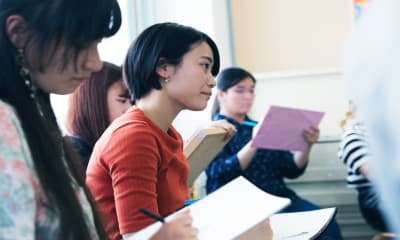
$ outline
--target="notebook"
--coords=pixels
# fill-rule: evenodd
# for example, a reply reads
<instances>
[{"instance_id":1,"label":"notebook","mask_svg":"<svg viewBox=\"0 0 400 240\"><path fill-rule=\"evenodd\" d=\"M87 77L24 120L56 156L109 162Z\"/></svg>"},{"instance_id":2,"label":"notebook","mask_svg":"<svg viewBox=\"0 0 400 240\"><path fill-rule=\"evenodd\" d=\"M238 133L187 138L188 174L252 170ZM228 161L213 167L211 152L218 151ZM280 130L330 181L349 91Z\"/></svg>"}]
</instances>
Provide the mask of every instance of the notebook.
<instances>
[{"instance_id":1,"label":"notebook","mask_svg":"<svg viewBox=\"0 0 400 240\"><path fill-rule=\"evenodd\" d=\"M243 177L240 176L202 199L187 207L190 208L191 215L193 218L193 225L199 229L198 239L203 240L216 239L221 240L236 239L273 214L279 211L290 204L290 199L276 196L267 193L260 189ZM135 234L127 240L133 240L148 239L161 227L161 223L157 222ZM168 222L173 217L174 213L166 218Z\"/></svg>"},{"instance_id":2,"label":"notebook","mask_svg":"<svg viewBox=\"0 0 400 240\"><path fill-rule=\"evenodd\" d=\"M188 180L188 185L192 186L195 180L206 167L214 158L217 154L225 145L228 142L223 140L226 134L226 130L222 128L207 127L197 130L188 140L184 146L184 155L188 158L190 166L190 170Z\"/></svg>"},{"instance_id":3,"label":"notebook","mask_svg":"<svg viewBox=\"0 0 400 240\"><path fill-rule=\"evenodd\" d=\"M290 213L286 213L276 214L270 217L270 221L273 232L273 240L281 240L285 239L296 240L301 240L316 239L326 228L329 223L336 214L336 208L326 208L318 210L305 211Z\"/></svg>"}]
</instances>

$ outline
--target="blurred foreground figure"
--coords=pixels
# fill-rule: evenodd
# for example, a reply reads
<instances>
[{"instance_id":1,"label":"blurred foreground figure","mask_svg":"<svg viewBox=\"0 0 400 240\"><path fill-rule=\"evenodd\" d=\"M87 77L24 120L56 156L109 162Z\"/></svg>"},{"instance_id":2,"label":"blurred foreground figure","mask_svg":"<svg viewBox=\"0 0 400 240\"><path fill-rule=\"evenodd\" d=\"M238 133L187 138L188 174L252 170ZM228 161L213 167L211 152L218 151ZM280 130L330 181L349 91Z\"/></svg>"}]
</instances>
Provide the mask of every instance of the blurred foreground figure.
<instances>
[{"instance_id":1,"label":"blurred foreground figure","mask_svg":"<svg viewBox=\"0 0 400 240\"><path fill-rule=\"evenodd\" d=\"M348 50L345 74L346 79L351 82L351 88L361 117L365 119L366 129L370 136L370 143L372 155L371 168L371 174L376 182L381 199L385 208L384 212L392 231L400 233L400 210L398 206L400 199L400 110L398 104L400 100L400 14L400 1L394 0L378 0L370 3L356 29Z\"/></svg>"}]
</instances>

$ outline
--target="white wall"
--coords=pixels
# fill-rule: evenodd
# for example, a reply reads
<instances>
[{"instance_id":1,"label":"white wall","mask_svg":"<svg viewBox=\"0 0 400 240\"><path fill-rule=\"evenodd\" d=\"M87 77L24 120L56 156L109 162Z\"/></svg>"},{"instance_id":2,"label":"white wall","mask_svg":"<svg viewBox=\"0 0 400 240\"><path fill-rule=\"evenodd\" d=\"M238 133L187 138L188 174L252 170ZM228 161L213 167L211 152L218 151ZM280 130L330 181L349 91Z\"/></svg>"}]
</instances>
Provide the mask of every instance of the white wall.
<instances>
[{"instance_id":1,"label":"white wall","mask_svg":"<svg viewBox=\"0 0 400 240\"><path fill-rule=\"evenodd\" d=\"M218 0L219 1L211 0L167 0L155 0L156 12L156 22L163 22L168 21L175 22L193 27L208 34L212 38L215 40L221 52L221 64L224 66L228 66L231 64L230 59L230 50L229 43L227 43L229 35L227 27L227 16L226 1ZM185 139L189 138L190 136L197 128L210 122L210 111L213 100L213 97L205 110L196 112L192 111L182 111L175 120L173 124Z\"/></svg>"},{"instance_id":2,"label":"white wall","mask_svg":"<svg viewBox=\"0 0 400 240\"><path fill-rule=\"evenodd\" d=\"M329 137L336 138L340 135L341 131L339 123L344 117L344 113L347 108L347 99L348 95L346 82L344 81L343 74L339 69L327 69L324 70L289 73L272 73L256 74L255 76L257 79L255 103L251 112L251 116L257 120L262 120L269 105L277 105L294 107L325 112L325 114L320 125L321 135L325 138Z\"/></svg>"}]
</instances>

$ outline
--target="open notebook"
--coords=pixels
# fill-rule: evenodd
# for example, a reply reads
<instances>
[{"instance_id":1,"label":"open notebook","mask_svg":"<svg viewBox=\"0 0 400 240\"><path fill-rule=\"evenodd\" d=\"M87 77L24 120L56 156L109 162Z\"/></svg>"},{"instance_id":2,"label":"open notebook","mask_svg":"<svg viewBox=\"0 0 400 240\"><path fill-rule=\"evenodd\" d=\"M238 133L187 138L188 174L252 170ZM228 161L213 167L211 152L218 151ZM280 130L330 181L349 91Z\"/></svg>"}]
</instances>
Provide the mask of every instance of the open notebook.
<instances>
[{"instance_id":1,"label":"open notebook","mask_svg":"<svg viewBox=\"0 0 400 240\"><path fill-rule=\"evenodd\" d=\"M224 141L224 137L226 134L226 130L219 128L206 127L198 130L188 139L184 146L184 155L188 158L190 166L190 170L188 180L188 185L192 186L194 181L213 159L217 154L225 145L228 141Z\"/></svg>"},{"instance_id":2,"label":"open notebook","mask_svg":"<svg viewBox=\"0 0 400 240\"><path fill-rule=\"evenodd\" d=\"M323 232L336 213L336 208L327 208L323 209L290 213L286 213L276 214L270 217L270 221L273 232L273 240L282 240L286 239L295 240L303 240L316 239L322 231Z\"/></svg>"},{"instance_id":3,"label":"open notebook","mask_svg":"<svg viewBox=\"0 0 400 240\"><path fill-rule=\"evenodd\" d=\"M238 177L221 188L189 206L193 220L193 225L199 229L199 234L198 239L203 240L216 239L221 240L236 239L270 216L290 204L290 199L274 196L263 191L242 177ZM161 223L157 222L138 232L129 238L129 240L148 239L160 228ZM166 218L168 222L174 214Z\"/></svg>"}]
</instances>

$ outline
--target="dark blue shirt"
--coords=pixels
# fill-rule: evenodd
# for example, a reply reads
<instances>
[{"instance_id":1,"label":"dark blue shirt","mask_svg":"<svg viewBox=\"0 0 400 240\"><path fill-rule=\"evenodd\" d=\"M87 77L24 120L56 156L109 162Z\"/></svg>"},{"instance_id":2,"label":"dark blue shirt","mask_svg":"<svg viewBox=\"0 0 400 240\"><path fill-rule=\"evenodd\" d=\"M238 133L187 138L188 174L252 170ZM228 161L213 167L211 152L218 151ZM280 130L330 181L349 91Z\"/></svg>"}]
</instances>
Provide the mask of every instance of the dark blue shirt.
<instances>
[{"instance_id":1,"label":"dark blue shirt","mask_svg":"<svg viewBox=\"0 0 400 240\"><path fill-rule=\"evenodd\" d=\"M93 150L93 147L92 147L82 139L80 137L71 135L72 136L65 136L66 139L72 143L72 145L77 153L79 154L83 166L85 171L86 171L91 154Z\"/></svg>"},{"instance_id":2,"label":"dark blue shirt","mask_svg":"<svg viewBox=\"0 0 400 240\"><path fill-rule=\"evenodd\" d=\"M300 169L295 163L293 154L287 151L271 150L261 149L257 150L255 155L248 167L243 171L240 166L237 154L251 139L253 127L239 124L238 122L218 113L213 120L225 119L237 128L237 132L233 137L208 166L205 171L207 175L207 183L206 187L207 193L212 192L237 177L242 175L257 186L268 193L283 197L287 197L292 199L297 197L294 191L288 188L284 182L284 178L295 178L303 174L305 167ZM246 120L251 121L251 120L246 117Z\"/></svg>"}]
</instances>

